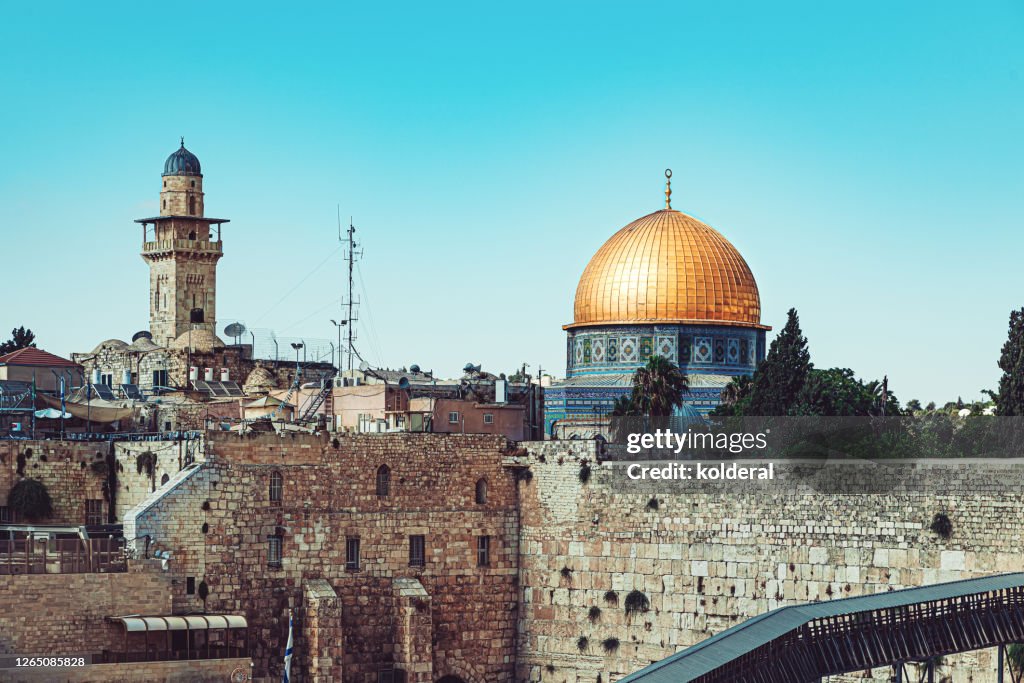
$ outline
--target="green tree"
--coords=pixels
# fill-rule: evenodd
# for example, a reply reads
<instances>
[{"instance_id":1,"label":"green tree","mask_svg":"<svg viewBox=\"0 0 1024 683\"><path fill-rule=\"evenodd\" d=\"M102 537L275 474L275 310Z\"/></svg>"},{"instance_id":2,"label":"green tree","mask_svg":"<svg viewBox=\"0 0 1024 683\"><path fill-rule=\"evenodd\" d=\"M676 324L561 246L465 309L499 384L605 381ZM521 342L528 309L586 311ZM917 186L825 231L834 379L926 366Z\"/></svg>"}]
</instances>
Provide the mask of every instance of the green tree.
<instances>
[{"instance_id":1,"label":"green tree","mask_svg":"<svg viewBox=\"0 0 1024 683\"><path fill-rule=\"evenodd\" d=\"M804 386L798 395L797 404L791 414L823 416L854 416L899 415L901 411L898 402L893 394L886 392L886 399L883 411L882 398L882 382L874 381L866 383L856 378L853 371L847 368L832 368L827 370L812 369Z\"/></svg>"},{"instance_id":2,"label":"green tree","mask_svg":"<svg viewBox=\"0 0 1024 683\"><path fill-rule=\"evenodd\" d=\"M738 375L733 378L720 393L720 403L711 413L716 416L743 416L749 409L750 397L753 386L753 377L748 375Z\"/></svg>"},{"instance_id":3,"label":"green tree","mask_svg":"<svg viewBox=\"0 0 1024 683\"><path fill-rule=\"evenodd\" d=\"M636 371L633 378L632 404L643 415L659 417L671 416L675 408L683 404L683 396L689 389L687 376L676 364L659 355L651 356L647 364Z\"/></svg>"},{"instance_id":4,"label":"green tree","mask_svg":"<svg viewBox=\"0 0 1024 683\"><path fill-rule=\"evenodd\" d=\"M1010 312L1008 338L1003 346L998 366L1003 371L995 397L996 415L1009 416L1017 416L1024 415L1024 308Z\"/></svg>"},{"instance_id":5,"label":"green tree","mask_svg":"<svg viewBox=\"0 0 1024 683\"><path fill-rule=\"evenodd\" d=\"M0 356L23 348L36 347L34 333L30 330L22 326L11 330L11 339L0 344Z\"/></svg>"},{"instance_id":6,"label":"green tree","mask_svg":"<svg viewBox=\"0 0 1024 683\"><path fill-rule=\"evenodd\" d=\"M922 405L918 399L912 399L907 402L906 407L907 411L914 413L922 411Z\"/></svg>"},{"instance_id":7,"label":"green tree","mask_svg":"<svg viewBox=\"0 0 1024 683\"><path fill-rule=\"evenodd\" d=\"M761 416L787 415L796 407L799 395L812 369L807 341L801 330L796 309L789 309L787 324L772 342L768 354L755 373L748 406L745 414Z\"/></svg>"},{"instance_id":8,"label":"green tree","mask_svg":"<svg viewBox=\"0 0 1024 683\"><path fill-rule=\"evenodd\" d=\"M7 506L22 518L29 521L39 521L51 517L53 513L52 501L44 484L38 480L31 478L25 478L16 483L10 490L8 496Z\"/></svg>"}]
</instances>

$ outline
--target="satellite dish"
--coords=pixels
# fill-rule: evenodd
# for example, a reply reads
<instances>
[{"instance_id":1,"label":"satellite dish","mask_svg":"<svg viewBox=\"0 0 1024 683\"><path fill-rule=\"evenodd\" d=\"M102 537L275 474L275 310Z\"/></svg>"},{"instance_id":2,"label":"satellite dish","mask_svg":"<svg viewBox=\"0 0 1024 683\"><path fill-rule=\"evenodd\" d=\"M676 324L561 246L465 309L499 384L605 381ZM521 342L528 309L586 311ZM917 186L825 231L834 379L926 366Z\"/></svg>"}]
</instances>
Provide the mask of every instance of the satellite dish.
<instances>
[{"instance_id":1,"label":"satellite dish","mask_svg":"<svg viewBox=\"0 0 1024 683\"><path fill-rule=\"evenodd\" d=\"M241 322L234 322L224 327L224 335L237 339L241 337L246 331L246 327Z\"/></svg>"},{"instance_id":2,"label":"satellite dish","mask_svg":"<svg viewBox=\"0 0 1024 683\"><path fill-rule=\"evenodd\" d=\"M421 367L417 364L413 364L409 367L410 372L417 373L421 372Z\"/></svg>"},{"instance_id":3,"label":"satellite dish","mask_svg":"<svg viewBox=\"0 0 1024 683\"><path fill-rule=\"evenodd\" d=\"M404 376L399 379L398 385L400 389L405 390L410 389L410 380Z\"/></svg>"},{"instance_id":4,"label":"satellite dish","mask_svg":"<svg viewBox=\"0 0 1024 683\"><path fill-rule=\"evenodd\" d=\"M133 343L134 342L141 338L145 338L151 340L152 340L152 335L148 330L143 330L134 334L131 339Z\"/></svg>"}]
</instances>

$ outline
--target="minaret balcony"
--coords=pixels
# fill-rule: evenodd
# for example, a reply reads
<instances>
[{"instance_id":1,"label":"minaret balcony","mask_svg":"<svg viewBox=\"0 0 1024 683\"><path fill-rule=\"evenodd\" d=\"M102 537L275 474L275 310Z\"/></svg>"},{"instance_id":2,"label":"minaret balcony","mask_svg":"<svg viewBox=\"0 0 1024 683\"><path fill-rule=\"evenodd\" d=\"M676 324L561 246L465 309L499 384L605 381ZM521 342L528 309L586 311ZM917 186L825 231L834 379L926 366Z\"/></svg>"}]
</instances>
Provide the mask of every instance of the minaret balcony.
<instances>
[{"instance_id":1,"label":"minaret balcony","mask_svg":"<svg viewBox=\"0 0 1024 683\"><path fill-rule=\"evenodd\" d=\"M143 255L153 255L175 253L212 254L222 255L222 241L210 241L179 239L144 242L142 250Z\"/></svg>"}]
</instances>

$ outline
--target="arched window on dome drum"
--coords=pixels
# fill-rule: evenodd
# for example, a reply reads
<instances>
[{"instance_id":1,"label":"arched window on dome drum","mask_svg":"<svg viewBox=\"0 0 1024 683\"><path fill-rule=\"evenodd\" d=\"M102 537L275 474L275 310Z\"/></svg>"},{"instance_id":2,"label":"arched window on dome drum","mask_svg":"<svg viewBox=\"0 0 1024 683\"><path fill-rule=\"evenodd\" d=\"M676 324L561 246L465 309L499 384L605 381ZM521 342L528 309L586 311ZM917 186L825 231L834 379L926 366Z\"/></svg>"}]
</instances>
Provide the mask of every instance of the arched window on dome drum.
<instances>
[{"instance_id":1,"label":"arched window on dome drum","mask_svg":"<svg viewBox=\"0 0 1024 683\"><path fill-rule=\"evenodd\" d=\"M381 465L378 469L376 475L376 495L381 498L389 497L390 493L390 470L387 465Z\"/></svg>"},{"instance_id":2,"label":"arched window on dome drum","mask_svg":"<svg viewBox=\"0 0 1024 683\"><path fill-rule=\"evenodd\" d=\"M271 473L269 483L269 497L271 505L279 506L281 503L283 495L283 478L280 472L275 471Z\"/></svg>"},{"instance_id":3,"label":"arched window on dome drum","mask_svg":"<svg viewBox=\"0 0 1024 683\"><path fill-rule=\"evenodd\" d=\"M482 478L476 482L475 495L475 500L476 504L481 505L486 504L487 500L487 484L486 479Z\"/></svg>"}]
</instances>

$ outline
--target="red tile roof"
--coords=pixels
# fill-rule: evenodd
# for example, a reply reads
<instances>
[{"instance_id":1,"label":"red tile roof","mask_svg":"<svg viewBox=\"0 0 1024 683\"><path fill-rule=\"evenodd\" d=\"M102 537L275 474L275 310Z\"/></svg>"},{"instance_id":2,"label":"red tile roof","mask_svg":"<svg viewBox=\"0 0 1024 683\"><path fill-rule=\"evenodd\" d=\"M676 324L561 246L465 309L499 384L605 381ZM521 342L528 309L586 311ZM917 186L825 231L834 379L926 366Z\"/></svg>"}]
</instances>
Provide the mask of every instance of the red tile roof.
<instances>
[{"instance_id":1,"label":"red tile roof","mask_svg":"<svg viewBox=\"0 0 1024 683\"><path fill-rule=\"evenodd\" d=\"M33 347L28 347L0 356L0 364L28 366L59 367L78 367L78 365L72 361Z\"/></svg>"}]
</instances>

